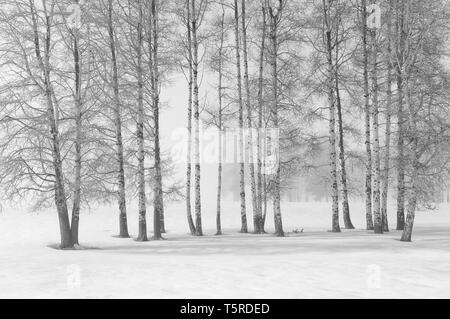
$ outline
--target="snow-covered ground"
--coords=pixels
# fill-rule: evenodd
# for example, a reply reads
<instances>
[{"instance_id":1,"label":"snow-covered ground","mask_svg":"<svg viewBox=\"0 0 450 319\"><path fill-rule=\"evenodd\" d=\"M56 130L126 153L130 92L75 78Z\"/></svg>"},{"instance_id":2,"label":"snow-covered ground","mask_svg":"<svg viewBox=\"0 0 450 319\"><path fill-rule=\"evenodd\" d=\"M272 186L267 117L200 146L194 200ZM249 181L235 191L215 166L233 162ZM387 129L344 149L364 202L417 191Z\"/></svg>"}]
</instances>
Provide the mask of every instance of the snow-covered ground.
<instances>
[{"instance_id":1,"label":"snow-covered ground","mask_svg":"<svg viewBox=\"0 0 450 319\"><path fill-rule=\"evenodd\" d=\"M31 214L8 209L0 214L0 298L24 297L29 298L98 298L102 297L133 298L365 298L450 298L450 205L441 206L438 212L418 212L412 243L399 242L400 233L395 231L382 235L376 235L364 230L364 205L359 203L352 203L352 218L357 230L344 230L339 234L328 232L331 218L329 203L283 203L282 210L284 227L288 237L278 238L271 235L238 234L240 219L238 203L225 203L223 210L224 236L214 236L215 218L215 207L204 207L203 214L205 237L195 238L188 235L183 203L166 207L167 240L141 243L133 240L116 238L118 217L116 207L102 207L81 216L80 243L87 249L74 251L62 251L51 248L60 240L56 213L52 211ZM137 232L137 217L135 206L129 206L129 229L133 237ZM267 231L272 231L272 215L269 215ZM395 217L391 212L390 225L395 226ZM249 211L249 228L253 227ZM300 234L293 231L304 229Z\"/></svg>"}]
</instances>

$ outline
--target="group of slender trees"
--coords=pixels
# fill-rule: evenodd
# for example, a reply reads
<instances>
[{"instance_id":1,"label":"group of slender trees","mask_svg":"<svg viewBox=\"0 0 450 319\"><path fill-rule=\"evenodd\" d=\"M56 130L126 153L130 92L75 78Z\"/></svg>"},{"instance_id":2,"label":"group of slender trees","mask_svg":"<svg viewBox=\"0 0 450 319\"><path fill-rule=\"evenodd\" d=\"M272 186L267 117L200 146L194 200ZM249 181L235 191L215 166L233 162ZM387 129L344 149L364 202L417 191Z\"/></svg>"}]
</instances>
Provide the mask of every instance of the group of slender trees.
<instances>
[{"instance_id":1,"label":"group of slender trees","mask_svg":"<svg viewBox=\"0 0 450 319\"><path fill-rule=\"evenodd\" d=\"M94 202L117 200L119 215L119 237L128 238L127 196L138 197L139 225L138 241L148 241L146 216L149 193L153 209L153 239L160 239L165 231L164 210L164 185L177 193L178 186L169 186L171 164L161 151L160 112L164 104L160 97L173 73L184 73L187 96L187 161L183 199L186 203L187 224L192 235L203 236L201 177L201 122L213 123L222 134L231 126L239 129L238 156L241 232L249 232L247 202L251 203L254 233L264 234L269 201L272 205L276 236L284 236L281 212L281 195L290 176L315 167L308 164L319 145L329 142L329 173L326 179L330 189L332 232L340 232L340 200L345 229L354 229L350 213L366 214L366 228L379 234L388 231L388 199L396 197L397 230L402 230L402 241L411 241L415 212L421 206L431 207L449 175L450 142L449 99L450 79L446 65L450 8L445 0L320 0L314 1L292 0L181 0L177 1L145 0L2 0L0 11L0 65L2 76L0 84L0 179L3 200L33 198L37 208L52 205L57 209L61 234L61 248L71 248L77 244L81 209ZM268 139L260 133L264 127L279 129L277 145L278 165L270 174L264 169ZM221 226L224 138L220 133L217 179L217 235L223 234ZM350 199L360 181L364 186L365 212L351 211ZM348 176L349 161L360 163L365 171L364 180ZM207 112L200 106L207 101Z\"/></svg>"},{"instance_id":2,"label":"group of slender trees","mask_svg":"<svg viewBox=\"0 0 450 319\"><path fill-rule=\"evenodd\" d=\"M151 180L154 208L154 239L160 239L164 229L161 149L159 139L159 116L160 74L159 39L160 30L159 5L158 1L129 1L121 2L112 0L83 2L73 1L3 1L1 5L1 58L2 62L1 105L2 142L1 149L3 190L6 199L35 197L37 208L53 202L58 212L61 235L61 248L71 248L78 243L80 207L88 205L90 200L104 201L113 198L117 198L119 211L119 237L129 238L126 201L127 179L126 165L136 182L135 188L139 198L139 234L136 240L147 241L146 216L146 183ZM70 222L68 208L70 199L73 207ZM146 156L153 161L150 167L144 163ZM137 129L133 132L130 128L132 122ZM127 147L130 138L135 146Z\"/></svg>"},{"instance_id":3,"label":"group of slender trees","mask_svg":"<svg viewBox=\"0 0 450 319\"><path fill-rule=\"evenodd\" d=\"M432 197L441 191L436 186L444 187L449 163L441 157L449 157L445 150L448 143L448 121L444 119L448 112L447 90L448 73L443 60L447 48L448 34L448 3L444 1L423 2L394 0L384 1L361 1L356 4L358 26L354 28L348 24L347 9L355 7L350 2L323 0L323 18L325 22L325 38L328 63L328 87L330 115L330 143L333 209L333 231L340 231L337 216L338 193L337 189L335 133L334 114L337 108L339 133L338 137L341 168L341 180L344 217L347 228L352 228L351 223L346 217L349 209L346 182L345 157L342 130L340 84L348 85L343 68L347 68L348 60L354 63L347 70L362 73L361 86L364 99L353 99L364 103L366 157L364 158L366 169L365 193L367 229L379 234L389 230L387 212L391 175L396 173L397 222L396 229L403 231L401 241L411 241L415 212L419 204L426 205L434 201ZM344 52L348 43L353 43L353 59ZM382 128L385 133L383 147L381 136ZM394 138L396 143L393 153L391 142ZM358 32L360 40L355 42ZM438 182L432 186L430 181ZM360 90L352 91L352 95Z\"/></svg>"},{"instance_id":4,"label":"group of slender trees","mask_svg":"<svg viewBox=\"0 0 450 319\"><path fill-rule=\"evenodd\" d=\"M290 173L301 171L308 165L302 162L304 149L310 150L320 137L315 131L304 128L311 124L311 118L329 121L328 138L329 142L330 168L328 180L332 202L332 232L339 232L339 199L341 201L345 229L354 229L351 219L349 199L353 182L347 174L347 162L357 159L362 163L365 173L366 228L378 234L389 231L388 218L388 199L395 196L397 204L397 230L403 231L401 240L410 242L416 209L423 207L431 208L446 185L448 170L449 123L447 118L449 107L447 95L449 78L445 59L447 55L449 4L445 1L432 1L428 3L401 0L355 1L326 0L309 2L297 1L266 1L219 1L210 3L218 14L215 32L219 35L219 46L213 50L212 69L219 79L217 84L219 110L213 115L220 130L224 130L224 123L244 128L276 127L280 129L280 164L276 173L268 176L261 173L261 137L256 138L256 145L258 161L245 165L243 160L244 144L240 135L240 169L241 232L248 232L246 215L245 170L247 166L255 233L264 232L265 210L261 194L269 195L273 204L276 235L283 236L280 203L280 195ZM217 230L220 234L221 165L219 164ZM234 104L237 111L224 117L225 101ZM365 123L362 128L344 118L353 112L357 113L356 123ZM315 103L323 103L326 95L327 115L323 107L315 108ZM231 46L235 52L234 58L226 48ZM365 152L361 151L357 145L364 145Z\"/></svg>"}]
</instances>

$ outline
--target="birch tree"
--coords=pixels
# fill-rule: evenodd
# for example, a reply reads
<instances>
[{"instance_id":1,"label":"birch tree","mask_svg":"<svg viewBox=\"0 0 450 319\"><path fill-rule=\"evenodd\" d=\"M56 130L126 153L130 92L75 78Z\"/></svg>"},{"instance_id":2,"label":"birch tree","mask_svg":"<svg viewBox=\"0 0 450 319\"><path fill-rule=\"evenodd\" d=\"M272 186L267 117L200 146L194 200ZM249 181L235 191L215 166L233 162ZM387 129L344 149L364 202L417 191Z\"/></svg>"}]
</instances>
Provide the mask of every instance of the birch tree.
<instances>
[{"instance_id":1,"label":"birch tree","mask_svg":"<svg viewBox=\"0 0 450 319\"><path fill-rule=\"evenodd\" d=\"M159 63L158 48L159 44L158 35L159 30L158 25L159 4L157 0L152 0L149 5L148 33L149 55L149 63L151 87L153 118L154 142L154 161L153 174L154 178L153 193L154 199L153 230L153 239L158 240L162 238L161 233L162 233L163 199L161 161L160 138L160 107L159 102L160 102Z\"/></svg>"},{"instance_id":2,"label":"birch tree","mask_svg":"<svg viewBox=\"0 0 450 319\"><path fill-rule=\"evenodd\" d=\"M373 25L370 31L371 45L371 79L372 87L371 91L372 95L372 117L373 125L372 123L373 135L373 170L373 205L374 227L374 233L383 233L381 212L380 183L380 153L379 130L379 116L378 93L378 71L377 58L378 54L377 33L378 25ZM370 13L376 15L376 8L372 7L374 12ZM371 3L376 6L375 2Z\"/></svg>"},{"instance_id":3,"label":"birch tree","mask_svg":"<svg viewBox=\"0 0 450 319\"><path fill-rule=\"evenodd\" d=\"M366 226L367 230L373 230L374 228L372 214L372 161L371 138L370 113L371 114L369 86L369 61L368 38L367 17L368 19L367 8L367 0L361 0L362 20L362 31L363 60L364 96L365 104L364 108L365 116L365 135L366 157L366 170L365 191L366 213Z\"/></svg>"},{"instance_id":4,"label":"birch tree","mask_svg":"<svg viewBox=\"0 0 450 319\"><path fill-rule=\"evenodd\" d=\"M145 175L145 151L144 147L145 143L144 138L144 120L145 116L144 111L144 85L143 62L143 57L144 23L143 14L144 8L141 0L137 0L137 5L138 17L136 25L136 31L137 37L135 45L135 49L137 58L137 62L136 69L138 85L138 97L137 101L138 107L138 116L136 134L138 147L138 151L137 155L138 159L138 178L139 222L139 231L137 239L139 241L147 241L148 239L147 235L146 214L146 198Z\"/></svg>"},{"instance_id":5,"label":"birch tree","mask_svg":"<svg viewBox=\"0 0 450 319\"><path fill-rule=\"evenodd\" d=\"M242 45L243 52L244 74L245 97L245 101L247 114L248 139L249 141L248 145L249 149L249 166L252 203L253 212L254 230L255 233L261 233L260 226L258 209L257 196L256 184L255 175L255 171L253 146L252 119L252 112L250 88L249 75L249 59L248 55L247 32L246 11L246 7L245 0L241 0L241 13Z\"/></svg>"},{"instance_id":6,"label":"birch tree","mask_svg":"<svg viewBox=\"0 0 450 319\"><path fill-rule=\"evenodd\" d=\"M427 4L417 1L405 2L402 12L403 29L404 35L402 79L404 91L404 102L406 114L405 131L406 160L407 165L405 170L409 177L406 194L407 206L407 214L402 234L401 241L411 241L416 209L421 205L425 205L431 199L430 194L437 191L427 186L435 178L432 172L441 171L443 167L436 154L437 149L441 152L445 152L446 147L443 145L448 145L448 126L441 120L442 109L441 90L446 87L443 83L448 81L446 71L442 72L443 65L440 54L444 48L442 45L448 37L448 4L441 1L431 1Z\"/></svg>"},{"instance_id":7,"label":"birch tree","mask_svg":"<svg viewBox=\"0 0 450 319\"><path fill-rule=\"evenodd\" d=\"M258 231L264 234L263 209L263 201L264 193L263 184L265 184L262 174L262 148L261 141L262 137L260 133L263 127L264 102L263 101L264 75L264 67L266 36L267 23L266 22L267 18L266 7L266 0L263 0L261 6L261 16L262 20L261 35L261 39L259 51L259 62L258 79L258 124L257 149L257 202L258 210L256 223Z\"/></svg>"},{"instance_id":8,"label":"birch tree","mask_svg":"<svg viewBox=\"0 0 450 319\"><path fill-rule=\"evenodd\" d=\"M387 47L385 55L385 62L387 66L386 85L386 99L385 122L386 120L385 129L385 146L383 166L381 180L381 210L383 231L388 233L389 229L387 214L387 210L389 186L390 159L391 153L391 135L392 99L392 26L393 0L389 0L387 3L387 29L386 33Z\"/></svg>"},{"instance_id":9,"label":"birch tree","mask_svg":"<svg viewBox=\"0 0 450 319\"><path fill-rule=\"evenodd\" d=\"M238 93L239 123L239 136L238 140L239 148L239 165L240 183L239 181L240 189L240 203L241 225L241 233L248 233L246 210L245 181L244 147L244 138L243 134L244 124L244 113L242 91L241 61L240 48L239 16L238 0L234 0L234 17L235 39L236 67L237 95Z\"/></svg>"},{"instance_id":10,"label":"birch tree","mask_svg":"<svg viewBox=\"0 0 450 319\"><path fill-rule=\"evenodd\" d=\"M113 19L114 10L113 5L115 0L108 0L107 9L107 23L109 39L109 47L111 56L112 74L112 81L111 85L113 89L114 99L114 105L113 109L116 140L116 151L117 169L118 191L117 193L119 205L119 237L124 238L129 238L128 230L127 219L125 185L124 158L124 151L122 135L121 103L119 89L119 82L116 41L116 37Z\"/></svg>"},{"instance_id":11,"label":"birch tree","mask_svg":"<svg viewBox=\"0 0 450 319\"><path fill-rule=\"evenodd\" d=\"M51 3L49 8L46 2L43 3L44 26L39 25L42 18L38 16L37 10L34 1L30 1L30 11L33 31L35 50L35 55L38 62L39 68L42 74L43 84L42 88L44 92L47 103L47 110L49 127L51 136L53 165L55 173L55 200L58 213L61 237L61 242L60 247L64 249L73 247L73 243L72 239L67 205L61 154L60 137L53 98L53 89L51 77L51 71L50 60L51 56L52 34L51 30L53 21L53 17L55 7L55 3ZM38 31L40 27L45 28L44 43L41 48L41 38Z\"/></svg>"},{"instance_id":12,"label":"birch tree","mask_svg":"<svg viewBox=\"0 0 450 319\"><path fill-rule=\"evenodd\" d=\"M79 42L79 31L77 27L73 27L71 31L73 39L73 55L75 75L75 97L74 95L76 135L75 140L75 179L71 225L71 231L72 241L74 244L78 244L79 220L81 201L81 175L82 155L81 151L82 145L82 89L81 64Z\"/></svg>"},{"instance_id":13,"label":"birch tree","mask_svg":"<svg viewBox=\"0 0 450 319\"><path fill-rule=\"evenodd\" d=\"M330 165L330 192L332 200L332 232L340 232L339 220L338 193L337 168L336 143L336 136L335 129L336 125L335 118L335 103L336 103L334 90L335 78L335 67L333 63L333 40L332 27L333 23L331 18L332 4L332 0L322 0L323 7L324 35L323 39L325 43L327 58L327 70L328 82L327 86L328 96L329 118Z\"/></svg>"},{"instance_id":14,"label":"birch tree","mask_svg":"<svg viewBox=\"0 0 450 319\"><path fill-rule=\"evenodd\" d=\"M269 22L270 31L269 36L271 44L271 51L270 62L272 69L272 76L273 104L270 111L271 113L272 122L275 128L279 128L278 109L279 105L278 84L278 68L277 64L278 56L278 28L281 22L283 10L285 3L283 0L278 0L277 6L273 7L269 2L268 6ZM276 169L274 181L273 194L274 220L275 224L275 234L280 237L284 237L282 222L280 202L281 202L280 189L281 163L280 159Z\"/></svg>"},{"instance_id":15,"label":"birch tree","mask_svg":"<svg viewBox=\"0 0 450 319\"><path fill-rule=\"evenodd\" d=\"M340 25L342 22L341 14L342 9L338 6L341 4L337 0L336 7L337 5L336 13L337 17L335 25L336 27L335 46L335 58L336 62L334 78L335 77L336 107L337 112L338 132L339 162L340 164L340 179L342 190L342 203L344 223L346 229L354 229L350 215L349 196L347 178L347 172L345 155L344 136L344 127L342 111L342 106L340 92L340 64L344 61L340 61L346 57L341 56L340 47L340 42L345 41L340 36Z\"/></svg>"},{"instance_id":16,"label":"birch tree","mask_svg":"<svg viewBox=\"0 0 450 319\"><path fill-rule=\"evenodd\" d=\"M397 221L396 230L404 230L405 191L405 163L404 156L405 158L404 145L404 118L403 75L404 53L405 40L404 21L404 1L400 0L396 0L396 40L395 61L397 89L397 135Z\"/></svg>"},{"instance_id":17,"label":"birch tree","mask_svg":"<svg viewBox=\"0 0 450 319\"><path fill-rule=\"evenodd\" d=\"M218 99L219 103L218 126L219 133L218 144L218 164L217 199L216 222L216 235L222 235L221 220L221 208L222 186L223 144L223 77L224 50L225 34L225 8L223 3L221 3L221 9L222 11L220 19L220 40L218 55Z\"/></svg>"},{"instance_id":18,"label":"birch tree","mask_svg":"<svg viewBox=\"0 0 450 319\"><path fill-rule=\"evenodd\" d=\"M199 20L202 13L202 8L205 4L200 3L200 7L197 9L196 0L191 0L191 13L192 53L193 95L194 129L194 154L195 176L195 182L194 186L195 194L195 232L196 236L203 236L201 212L201 203L200 168L200 138L199 134L200 126L199 93L198 69L199 67L199 43L197 37L198 29L200 25Z\"/></svg>"},{"instance_id":19,"label":"birch tree","mask_svg":"<svg viewBox=\"0 0 450 319\"><path fill-rule=\"evenodd\" d=\"M188 135L187 144L187 157L186 180L186 210L188 223L191 235L195 235L195 227L192 216L191 209L191 187L192 153L192 107L193 85L193 67L192 42L191 19L191 6L190 1L196 1L194 0L186 0L186 16L187 38L187 45L188 77L188 93L187 116L187 129Z\"/></svg>"}]
</instances>

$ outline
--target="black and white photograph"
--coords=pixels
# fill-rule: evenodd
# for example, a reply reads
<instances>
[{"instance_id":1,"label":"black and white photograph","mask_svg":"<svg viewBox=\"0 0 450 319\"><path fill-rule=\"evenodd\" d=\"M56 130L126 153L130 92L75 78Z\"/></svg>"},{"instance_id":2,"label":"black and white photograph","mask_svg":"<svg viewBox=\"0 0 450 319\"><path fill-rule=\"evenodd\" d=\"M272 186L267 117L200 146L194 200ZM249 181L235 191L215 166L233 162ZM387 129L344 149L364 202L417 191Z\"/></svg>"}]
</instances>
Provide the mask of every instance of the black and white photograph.
<instances>
[{"instance_id":1,"label":"black and white photograph","mask_svg":"<svg viewBox=\"0 0 450 319\"><path fill-rule=\"evenodd\" d=\"M184 300L169 309L181 317L224 318L248 314L272 318L278 310L268 300L345 299L450 299L450 0L0 0L0 299L110 299ZM210 304L214 299L234 301Z\"/></svg>"}]
</instances>

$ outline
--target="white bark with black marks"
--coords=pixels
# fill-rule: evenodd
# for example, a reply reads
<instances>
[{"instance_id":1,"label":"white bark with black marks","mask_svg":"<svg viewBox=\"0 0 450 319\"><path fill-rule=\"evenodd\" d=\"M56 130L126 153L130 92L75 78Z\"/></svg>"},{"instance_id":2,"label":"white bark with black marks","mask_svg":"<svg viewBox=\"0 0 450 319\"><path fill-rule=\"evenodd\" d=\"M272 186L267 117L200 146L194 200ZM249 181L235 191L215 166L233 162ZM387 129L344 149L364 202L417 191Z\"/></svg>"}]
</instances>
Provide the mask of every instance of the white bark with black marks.
<instances>
[{"instance_id":1,"label":"white bark with black marks","mask_svg":"<svg viewBox=\"0 0 450 319\"><path fill-rule=\"evenodd\" d=\"M160 112L159 99L159 93L158 42L158 8L157 0L152 0L150 4L150 11L149 32L150 42L149 40L150 50L150 73L152 97L153 123L154 137L154 176L154 183L153 187L154 203L153 226L153 235L152 239L157 240L162 239L162 227L161 221L163 214L163 200L162 177L161 165L160 144L160 139L159 116Z\"/></svg>"},{"instance_id":2,"label":"white bark with black marks","mask_svg":"<svg viewBox=\"0 0 450 319\"><path fill-rule=\"evenodd\" d=\"M187 156L186 179L186 211L188 223L191 235L195 235L195 227L192 216L191 201L191 186L192 164L192 110L193 82L192 46L191 27L191 7L190 0L186 0L186 10L187 14L186 16L187 36L188 70L189 75L188 80L188 95L187 118L187 131L188 135L187 144Z\"/></svg>"},{"instance_id":3,"label":"white bark with black marks","mask_svg":"<svg viewBox=\"0 0 450 319\"><path fill-rule=\"evenodd\" d=\"M201 212L201 192L200 179L201 175L200 156L200 138L199 134L200 127L199 94L198 71L199 62L198 53L198 47L199 45L197 37L198 27L198 18L199 12L196 8L196 0L191 0L191 20L192 26L191 30L192 34L192 52L193 88L194 123L194 154L195 176L195 183L194 187L195 191L195 232L196 236L203 236Z\"/></svg>"},{"instance_id":4,"label":"white bark with black marks","mask_svg":"<svg viewBox=\"0 0 450 319\"><path fill-rule=\"evenodd\" d=\"M389 187L390 158L391 152L390 150L391 146L391 134L392 100L392 28L393 0L389 0L389 5L387 21L387 50L386 54L387 74L387 82L385 119L386 121L385 128L385 143L384 162L381 179L381 210L383 231L388 233L389 229L387 214L387 210Z\"/></svg>"},{"instance_id":5,"label":"white bark with black marks","mask_svg":"<svg viewBox=\"0 0 450 319\"><path fill-rule=\"evenodd\" d=\"M266 7L264 1L261 8L262 18L262 31L260 48L259 55L259 63L258 86L258 124L257 149L257 201L258 209L255 224L255 229L262 233L264 232L263 211L263 189L262 166L262 158L261 131L263 127L263 109L264 105L263 98L264 67L264 57L266 33Z\"/></svg>"},{"instance_id":6,"label":"white bark with black marks","mask_svg":"<svg viewBox=\"0 0 450 319\"><path fill-rule=\"evenodd\" d=\"M124 238L128 238L129 236L127 223L127 219L125 185L124 158L124 154L122 132L121 105L119 91L119 81L117 61L117 57L116 38L113 21L113 0L108 0L108 18L107 18L109 38L109 44L111 56L112 70L113 75L112 76L113 100L113 111L115 131L115 135L117 170L117 179L118 189L117 193L119 206L119 237Z\"/></svg>"},{"instance_id":7,"label":"white bark with black marks","mask_svg":"<svg viewBox=\"0 0 450 319\"><path fill-rule=\"evenodd\" d=\"M283 0L278 0L278 8L268 7L270 23L270 37L272 48L271 56L272 76L273 103L271 109L271 115L274 128L279 129L279 114L278 109L279 105L278 74L278 28L281 21L282 11L284 4ZM274 222L275 226L275 235L282 238L284 235L281 212L281 196L280 192L281 172L281 157L278 155L278 163L274 180L273 193ZM278 145L278 154L281 153Z\"/></svg>"},{"instance_id":8,"label":"white bark with black marks","mask_svg":"<svg viewBox=\"0 0 450 319\"><path fill-rule=\"evenodd\" d=\"M378 52L377 37L377 33L376 29L370 30L371 40L371 55L372 59L371 64L372 100L372 117L373 125L372 124L373 133L373 200L374 233L383 233L381 209L380 186L380 153L379 130L379 114L378 95L377 56Z\"/></svg>"},{"instance_id":9,"label":"white bark with black marks","mask_svg":"<svg viewBox=\"0 0 450 319\"><path fill-rule=\"evenodd\" d=\"M254 155L253 148L254 150L252 127L253 127L252 120L252 112L251 99L249 78L248 55L247 32L246 13L245 0L241 0L241 4L242 42L244 69L245 100L247 115L247 125L249 134L247 138L249 141L248 145L249 161L250 180L253 212L254 230L255 233L261 233L260 226L258 208L257 194L256 185L255 174Z\"/></svg>"},{"instance_id":10,"label":"white bark with black marks","mask_svg":"<svg viewBox=\"0 0 450 319\"><path fill-rule=\"evenodd\" d=\"M364 96L365 128L366 163L365 192L366 214L366 230L374 230L372 212L372 161L371 138L371 131L370 118L371 113L369 87L369 57L368 46L367 7L367 0L361 0L362 14L362 28L363 50L363 68Z\"/></svg>"},{"instance_id":11,"label":"white bark with black marks","mask_svg":"<svg viewBox=\"0 0 450 319\"><path fill-rule=\"evenodd\" d=\"M137 41L136 48L137 64L136 68L138 83L138 98L137 102L138 106L137 132L136 132L138 148L137 156L138 158L138 199L139 201L138 206L139 220L138 227L139 231L137 239L139 241L147 241L146 208L145 168L144 129L144 93L143 70L143 13L142 0L138 0L138 6L139 16L137 24Z\"/></svg>"},{"instance_id":12,"label":"white bark with black marks","mask_svg":"<svg viewBox=\"0 0 450 319\"><path fill-rule=\"evenodd\" d=\"M238 96L239 118L239 136L238 140L239 146L239 155L240 193L240 203L241 225L241 232L247 234L248 230L246 212L245 185L245 175L244 156L243 121L244 123L243 114L242 82L241 69L240 45L239 24L239 16L238 1L234 0L234 11L235 41L236 63L236 70L237 92Z\"/></svg>"}]
</instances>

